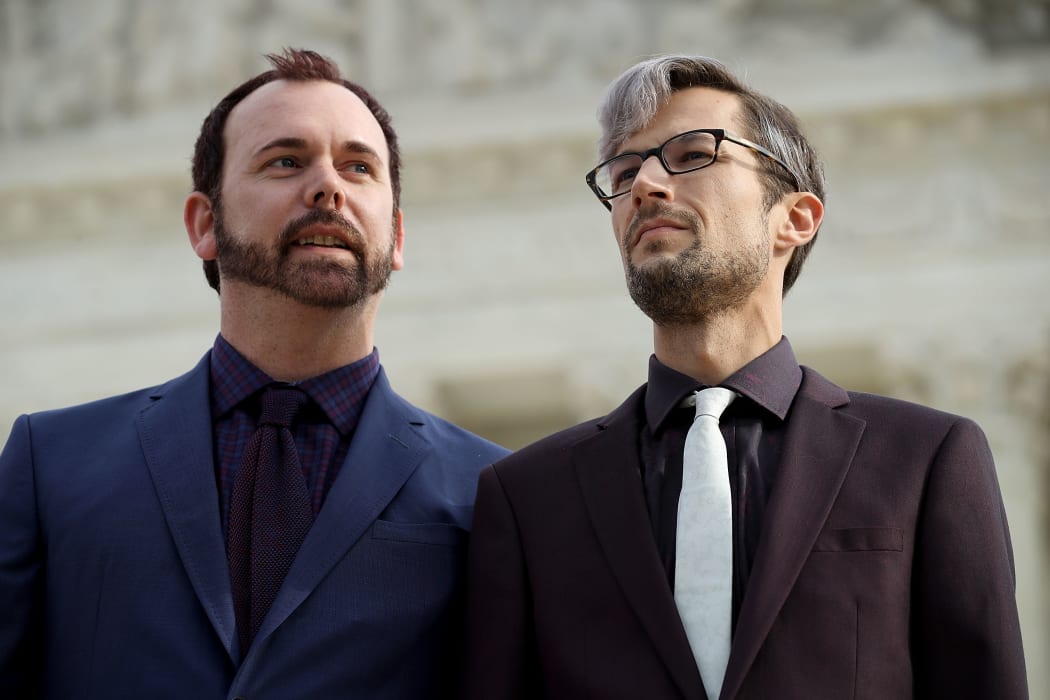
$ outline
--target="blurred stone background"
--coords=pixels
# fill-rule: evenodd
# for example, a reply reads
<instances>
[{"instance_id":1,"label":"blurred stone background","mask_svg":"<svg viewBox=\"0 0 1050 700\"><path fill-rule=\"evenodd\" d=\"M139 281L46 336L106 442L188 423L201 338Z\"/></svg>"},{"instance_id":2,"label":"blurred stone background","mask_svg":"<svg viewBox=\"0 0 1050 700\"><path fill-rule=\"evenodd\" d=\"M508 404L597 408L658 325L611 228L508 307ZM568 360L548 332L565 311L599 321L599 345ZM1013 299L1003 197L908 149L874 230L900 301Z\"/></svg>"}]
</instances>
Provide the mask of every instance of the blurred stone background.
<instances>
[{"instance_id":1,"label":"blurred stone background","mask_svg":"<svg viewBox=\"0 0 1050 700\"><path fill-rule=\"evenodd\" d=\"M204 115L233 85L267 67L261 55L290 45L312 48L339 60L347 75L372 89L391 111L403 142L407 268L395 276L381 312L377 343L396 388L414 401L511 447L610 409L645 378L651 328L627 297L606 212L584 186L583 175L594 163L595 109L602 88L626 66L653 53L690 52L716 56L798 112L828 162L828 213L819 242L786 306L786 329L801 359L845 385L926 403L978 419L993 445L1013 533L1032 698L1050 698L1050 596L1047 592L1050 477L1050 0L413 0L183 0L177 4L128 0L0 0L0 365L0 423L8 427L16 415L154 384L187 370L211 344L218 327L217 303L186 240L181 221L193 141Z\"/></svg>"}]
</instances>

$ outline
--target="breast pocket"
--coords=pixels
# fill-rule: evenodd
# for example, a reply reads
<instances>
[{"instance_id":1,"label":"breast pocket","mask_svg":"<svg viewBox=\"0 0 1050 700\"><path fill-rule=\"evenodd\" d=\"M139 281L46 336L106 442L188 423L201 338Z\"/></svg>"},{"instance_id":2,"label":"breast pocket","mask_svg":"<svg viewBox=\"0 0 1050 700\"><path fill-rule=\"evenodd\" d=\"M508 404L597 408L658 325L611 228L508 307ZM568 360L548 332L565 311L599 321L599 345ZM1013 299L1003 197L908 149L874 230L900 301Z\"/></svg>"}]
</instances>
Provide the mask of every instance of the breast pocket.
<instances>
[{"instance_id":1,"label":"breast pocket","mask_svg":"<svg viewBox=\"0 0 1050 700\"><path fill-rule=\"evenodd\" d=\"M903 551L904 543L904 536L903 531L897 528L846 528L827 530L820 534L813 548L814 552L887 551Z\"/></svg>"},{"instance_id":2,"label":"breast pocket","mask_svg":"<svg viewBox=\"0 0 1050 700\"><path fill-rule=\"evenodd\" d=\"M419 633L443 622L462 587L465 570L467 546L467 534L453 525L442 523L410 523L376 520L364 537L355 544L326 581L327 589L348 592L354 606L349 612L358 626L368 629L374 624L378 630L388 625L402 630L419 629Z\"/></svg>"},{"instance_id":3,"label":"breast pocket","mask_svg":"<svg viewBox=\"0 0 1050 700\"><path fill-rule=\"evenodd\" d=\"M382 520L376 520L372 526L372 539L394 542L434 545L455 546L465 543L466 533L457 526L445 523L407 523Z\"/></svg>"}]
</instances>

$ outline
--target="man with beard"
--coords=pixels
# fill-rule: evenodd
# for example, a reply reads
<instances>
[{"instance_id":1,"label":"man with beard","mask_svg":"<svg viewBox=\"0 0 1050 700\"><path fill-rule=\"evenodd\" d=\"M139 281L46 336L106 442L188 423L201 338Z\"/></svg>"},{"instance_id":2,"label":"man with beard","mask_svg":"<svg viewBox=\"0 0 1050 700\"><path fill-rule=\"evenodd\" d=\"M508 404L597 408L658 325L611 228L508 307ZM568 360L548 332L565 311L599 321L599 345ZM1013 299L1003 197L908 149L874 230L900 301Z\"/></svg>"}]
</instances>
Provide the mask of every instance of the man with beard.
<instances>
[{"instance_id":1,"label":"man with beard","mask_svg":"<svg viewBox=\"0 0 1050 700\"><path fill-rule=\"evenodd\" d=\"M391 389L373 345L375 313L391 273L404 265L398 143L388 114L366 90L342 78L336 65L311 51L290 51L268 58L274 67L234 89L205 119L193 157L193 188L183 212L189 239L221 301L220 334L196 369L161 386L72 408L19 417L0 459L0 696L7 698L375 698L422 699L457 697L462 644L462 581L477 473L507 452L407 403Z\"/></svg>"},{"instance_id":2,"label":"man with beard","mask_svg":"<svg viewBox=\"0 0 1050 700\"><path fill-rule=\"evenodd\" d=\"M822 222L824 189L821 165L789 109L743 84L717 61L700 57L657 57L630 68L611 85L600 108L600 164L586 176L589 185L610 214L631 297L653 323L654 345L646 383L610 414L542 440L481 472L470 555L467 636L468 699L622 699L1027 698L1010 541L992 458L984 435L972 421L901 401L845 391L797 361L782 331L782 299L796 279Z\"/></svg>"}]
</instances>

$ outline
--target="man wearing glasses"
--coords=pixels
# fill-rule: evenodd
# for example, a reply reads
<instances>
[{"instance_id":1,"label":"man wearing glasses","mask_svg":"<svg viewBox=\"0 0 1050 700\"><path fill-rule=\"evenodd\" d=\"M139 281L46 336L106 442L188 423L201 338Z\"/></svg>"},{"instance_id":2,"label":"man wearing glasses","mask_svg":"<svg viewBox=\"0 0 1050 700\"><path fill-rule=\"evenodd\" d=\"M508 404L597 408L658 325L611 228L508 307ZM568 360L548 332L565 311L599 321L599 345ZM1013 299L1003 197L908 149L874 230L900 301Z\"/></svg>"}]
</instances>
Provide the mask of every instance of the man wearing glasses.
<instances>
[{"instance_id":1,"label":"man wearing glasses","mask_svg":"<svg viewBox=\"0 0 1050 700\"><path fill-rule=\"evenodd\" d=\"M585 179L610 214L632 299L653 322L654 346L646 383L610 414L540 441L483 471L479 486L470 559L467 674L470 700L521 698L778 698L1027 698L1009 533L991 455L983 432L970 420L891 399L848 392L797 362L782 329L782 304L817 236L823 216L822 166L789 109L744 85L715 60L674 55L652 59L630 68L609 87L600 110L602 162Z\"/></svg>"}]
</instances>

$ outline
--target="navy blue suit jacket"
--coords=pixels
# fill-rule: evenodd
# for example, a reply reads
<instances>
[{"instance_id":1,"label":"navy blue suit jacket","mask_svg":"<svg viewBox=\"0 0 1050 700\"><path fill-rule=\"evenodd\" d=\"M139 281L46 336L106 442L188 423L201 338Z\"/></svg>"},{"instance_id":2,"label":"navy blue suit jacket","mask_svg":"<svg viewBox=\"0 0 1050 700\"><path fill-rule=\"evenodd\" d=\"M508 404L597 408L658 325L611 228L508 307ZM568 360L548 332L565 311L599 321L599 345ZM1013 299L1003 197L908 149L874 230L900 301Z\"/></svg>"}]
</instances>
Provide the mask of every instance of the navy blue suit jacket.
<instances>
[{"instance_id":1,"label":"navy blue suit jacket","mask_svg":"<svg viewBox=\"0 0 1050 700\"><path fill-rule=\"evenodd\" d=\"M463 569L478 471L507 451L415 407L393 392L382 370L370 392L345 463L251 648L244 655L238 646L213 459L207 355L194 370L164 385L72 408L19 417L0 459L0 697L93 698L143 697L160 698L376 698L417 699L453 696L459 670Z\"/></svg>"}]
</instances>

